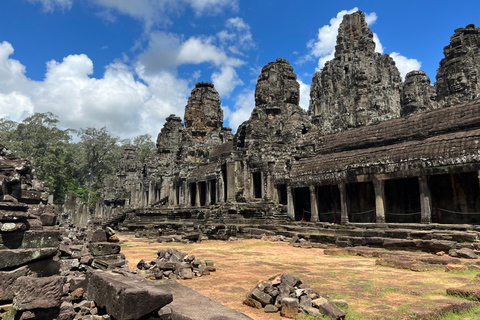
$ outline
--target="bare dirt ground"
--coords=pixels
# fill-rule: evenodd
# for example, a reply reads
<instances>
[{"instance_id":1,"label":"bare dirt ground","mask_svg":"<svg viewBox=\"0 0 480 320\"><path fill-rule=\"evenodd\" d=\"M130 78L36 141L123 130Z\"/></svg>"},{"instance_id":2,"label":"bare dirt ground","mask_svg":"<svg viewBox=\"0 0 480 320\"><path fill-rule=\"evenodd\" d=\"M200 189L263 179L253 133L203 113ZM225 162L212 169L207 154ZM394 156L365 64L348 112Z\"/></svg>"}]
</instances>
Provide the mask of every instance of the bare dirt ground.
<instances>
[{"instance_id":1,"label":"bare dirt ground","mask_svg":"<svg viewBox=\"0 0 480 320\"><path fill-rule=\"evenodd\" d=\"M444 306L443 299L455 299L446 295L446 288L471 283L477 272L472 271L460 272L446 272L442 269L423 272L416 272L375 265L376 258L368 258L353 256L334 256L324 255L324 249L294 247L284 242L270 242L259 240L217 241L205 241L189 244L152 242L147 239L137 239L130 235L118 235L123 242L122 250L130 264L130 269L136 269L137 262L143 259L148 262L155 259L157 250L172 247L186 253L195 255L197 259L214 261L217 271L206 276L190 280L179 280L179 282L226 306L239 311L257 320L265 320L282 319L279 314L267 314L260 310L244 306L242 301L249 290L259 282L279 273L287 273L297 276L322 295L327 295L331 298L347 299L349 306L346 319L415 319L411 312L439 310Z\"/></svg>"}]
</instances>

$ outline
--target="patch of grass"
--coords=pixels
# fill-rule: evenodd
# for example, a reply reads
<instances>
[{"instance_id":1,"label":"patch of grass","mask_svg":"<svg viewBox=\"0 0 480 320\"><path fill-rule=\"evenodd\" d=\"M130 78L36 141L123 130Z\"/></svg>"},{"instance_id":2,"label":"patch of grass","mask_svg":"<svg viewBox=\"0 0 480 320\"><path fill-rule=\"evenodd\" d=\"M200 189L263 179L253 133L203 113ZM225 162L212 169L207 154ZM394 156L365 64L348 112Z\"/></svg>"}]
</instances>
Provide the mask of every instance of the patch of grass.
<instances>
[{"instance_id":1,"label":"patch of grass","mask_svg":"<svg viewBox=\"0 0 480 320\"><path fill-rule=\"evenodd\" d=\"M254 247L263 246L275 246L275 244L270 242L255 242L253 243L244 244L242 245L237 247L237 249L246 249Z\"/></svg>"},{"instance_id":2,"label":"patch of grass","mask_svg":"<svg viewBox=\"0 0 480 320\"><path fill-rule=\"evenodd\" d=\"M464 313L458 313L452 312L446 315L437 318L431 319L434 320L457 320L474 319L478 319L478 315L480 312L480 306L475 306L471 308L471 309Z\"/></svg>"}]
</instances>

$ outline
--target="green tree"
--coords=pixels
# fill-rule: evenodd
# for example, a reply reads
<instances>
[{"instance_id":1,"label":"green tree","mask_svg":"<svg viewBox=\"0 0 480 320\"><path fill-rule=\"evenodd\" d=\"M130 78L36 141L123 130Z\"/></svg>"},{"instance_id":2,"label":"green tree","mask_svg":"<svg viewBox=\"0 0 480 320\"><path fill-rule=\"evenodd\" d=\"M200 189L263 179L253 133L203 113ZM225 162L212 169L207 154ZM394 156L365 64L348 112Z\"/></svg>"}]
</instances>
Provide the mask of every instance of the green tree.
<instances>
[{"instance_id":1,"label":"green tree","mask_svg":"<svg viewBox=\"0 0 480 320\"><path fill-rule=\"evenodd\" d=\"M16 123L10 120L3 119L0 123L0 129L2 129L0 136L1 141L14 152L17 157L30 159L33 163L36 171L37 178L45 182L46 186L54 191L54 196L56 201L62 201L66 190L66 182L71 175L72 170L71 165L72 154L70 145L72 129L63 130L57 127L59 122L56 115L50 112L46 113L37 113L25 119L20 123Z\"/></svg>"},{"instance_id":2,"label":"green tree","mask_svg":"<svg viewBox=\"0 0 480 320\"><path fill-rule=\"evenodd\" d=\"M92 194L95 198L96 197L104 179L115 171L116 163L118 159L118 146L117 144L120 138L111 136L105 127L98 129L91 127L79 130L79 134L80 142L78 143L80 151L80 182L88 186L89 194L89 202L93 204Z\"/></svg>"}]
</instances>

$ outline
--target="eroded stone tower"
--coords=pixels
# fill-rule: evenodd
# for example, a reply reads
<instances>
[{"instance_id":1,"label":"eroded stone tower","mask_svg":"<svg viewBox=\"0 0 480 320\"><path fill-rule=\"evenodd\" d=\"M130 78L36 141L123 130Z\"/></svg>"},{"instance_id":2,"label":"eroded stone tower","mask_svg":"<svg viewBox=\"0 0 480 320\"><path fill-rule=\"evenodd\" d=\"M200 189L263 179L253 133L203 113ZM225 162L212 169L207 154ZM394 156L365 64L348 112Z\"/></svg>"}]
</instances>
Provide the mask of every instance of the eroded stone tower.
<instances>
[{"instance_id":1,"label":"eroded stone tower","mask_svg":"<svg viewBox=\"0 0 480 320\"><path fill-rule=\"evenodd\" d=\"M355 14L345 15L338 31L337 42L334 59L326 63L323 69L314 75L311 86L309 114L313 117L313 121L320 127L321 132L328 133L346 130L347 128L358 127L398 117L400 113L400 92L402 81L400 74L393 60L388 54L382 55L375 52L375 44L373 40L373 33L367 26L364 13L358 10Z\"/></svg>"}]
</instances>

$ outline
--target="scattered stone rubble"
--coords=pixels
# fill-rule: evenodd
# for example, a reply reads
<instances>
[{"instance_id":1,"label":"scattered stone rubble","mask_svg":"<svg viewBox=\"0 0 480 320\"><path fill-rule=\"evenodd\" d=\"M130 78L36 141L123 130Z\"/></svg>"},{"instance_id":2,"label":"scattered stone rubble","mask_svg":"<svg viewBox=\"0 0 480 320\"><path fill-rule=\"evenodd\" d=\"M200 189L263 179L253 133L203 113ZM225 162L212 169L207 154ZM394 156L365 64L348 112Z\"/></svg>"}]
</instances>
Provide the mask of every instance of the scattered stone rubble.
<instances>
[{"instance_id":1,"label":"scattered stone rubble","mask_svg":"<svg viewBox=\"0 0 480 320\"><path fill-rule=\"evenodd\" d=\"M214 264L211 260L206 260L204 263L194 257L196 256L181 252L174 248L169 248L166 250L161 249L157 253L157 258L149 263L146 263L143 259L136 265L142 275L149 279L162 279L166 278L171 279L191 279L195 277L199 277L210 274L210 272L216 271Z\"/></svg>"},{"instance_id":2,"label":"scattered stone rubble","mask_svg":"<svg viewBox=\"0 0 480 320\"><path fill-rule=\"evenodd\" d=\"M258 283L247 295L243 302L244 305L259 309L263 308L265 313L273 313L280 312L281 316L292 319L296 319L304 314L314 317L323 315L335 319L344 319L346 315L344 311L337 306L339 306L344 309L348 308L348 303L344 300L331 300L327 297L323 297L312 289L308 284L304 283L298 278L294 276L286 274L280 274L270 278L269 280Z\"/></svg>"}]
</instances>

